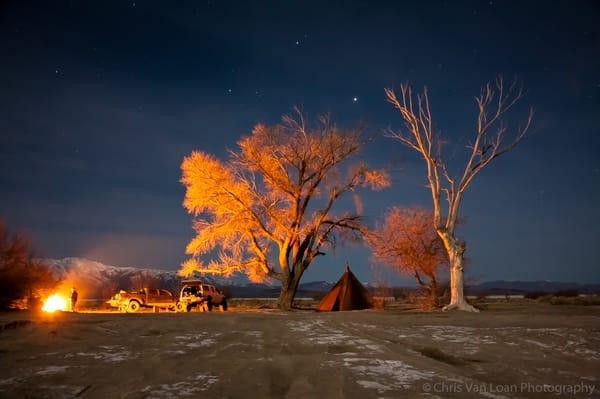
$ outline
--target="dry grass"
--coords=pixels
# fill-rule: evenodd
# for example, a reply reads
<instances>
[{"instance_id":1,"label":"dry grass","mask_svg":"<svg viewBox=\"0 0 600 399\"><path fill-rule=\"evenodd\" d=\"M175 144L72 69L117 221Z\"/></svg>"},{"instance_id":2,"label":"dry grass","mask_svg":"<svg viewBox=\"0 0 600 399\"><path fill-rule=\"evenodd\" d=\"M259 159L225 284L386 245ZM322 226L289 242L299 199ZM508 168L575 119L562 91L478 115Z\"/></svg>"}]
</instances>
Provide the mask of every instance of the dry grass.
<instances>
[{"instance_id":1,"label":"dry grass","mask_svg":"<svg viewBox=\"0 0 600 399\"><path fill-rule=\"evenodd\" d=\"M591 306L595 306L600 305L600 296L596 295L592 296L577 296L573 297L559 296L551 296L538 298L538 302L547 302L553 305L570 305Z\"/></svg>"}]
</instances>

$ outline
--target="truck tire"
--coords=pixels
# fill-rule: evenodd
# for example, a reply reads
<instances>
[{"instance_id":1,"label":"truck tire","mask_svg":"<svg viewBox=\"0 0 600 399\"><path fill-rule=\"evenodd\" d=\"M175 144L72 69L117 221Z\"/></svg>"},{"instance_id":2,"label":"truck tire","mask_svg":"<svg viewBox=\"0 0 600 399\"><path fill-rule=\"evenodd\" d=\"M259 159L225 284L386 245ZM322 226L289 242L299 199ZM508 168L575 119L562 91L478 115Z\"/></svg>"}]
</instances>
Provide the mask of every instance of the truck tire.
<instances>
[{"instance_id":1,"label":"truck tire","mask_svg":"<svg viewBox=\"0 0 600 399\"><path fill-rule=\"evenodd\" d=\"M183 312L187 311L185 304L181 302L177 302L176 306L175 307L177 312Z\"/></svg>"},{"instance_id":2,"label":"truck tire","mask_svg":"<svg viewBox=\"0 0 600 399\"><path fill-rule=\"evenodd\" d=\"M220 307L222 311L227 311L227 309L228 305L226 300L224 297L221 302L221 303Z\"/></svg>"},{"instance_id":3,"label":"truck tire","mask_svg":"<svg viewBox=\"0 0 600 399\"><path fill-rule=\"evenodd\" d=\"M128 313L133 313L137 312L140 308L141 306L139 302L135 300L131 300L128 305L127 310Z\"/></svg>"}]
</instances>

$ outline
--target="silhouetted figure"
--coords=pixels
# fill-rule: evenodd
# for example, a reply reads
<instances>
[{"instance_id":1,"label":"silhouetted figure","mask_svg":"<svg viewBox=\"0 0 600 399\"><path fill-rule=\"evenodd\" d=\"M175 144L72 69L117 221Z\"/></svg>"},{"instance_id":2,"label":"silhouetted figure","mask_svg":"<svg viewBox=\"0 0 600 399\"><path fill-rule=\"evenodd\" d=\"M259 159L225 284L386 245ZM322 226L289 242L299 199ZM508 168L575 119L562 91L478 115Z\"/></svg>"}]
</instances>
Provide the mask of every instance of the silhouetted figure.
<instances>
[{"instance_id":1,"label":"silhouetted figure","mask_svg":"<svg viewBox=\"0 0 600 399\"><path fill-rule=\"evenodd\" d=\"M72 288L71 297L71 311L74 312L76 311L76 306L78 298L78 294L75 288L75 287Z\"/></svg>"}]
</instances>

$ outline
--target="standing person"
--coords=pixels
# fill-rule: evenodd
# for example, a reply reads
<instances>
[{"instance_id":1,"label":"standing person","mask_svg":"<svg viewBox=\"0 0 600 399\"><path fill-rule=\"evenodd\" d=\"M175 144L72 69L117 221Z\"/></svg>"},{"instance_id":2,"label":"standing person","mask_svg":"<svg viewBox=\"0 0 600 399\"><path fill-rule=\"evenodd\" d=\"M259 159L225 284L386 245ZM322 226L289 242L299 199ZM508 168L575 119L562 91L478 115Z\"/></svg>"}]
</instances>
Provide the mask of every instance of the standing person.
<instances>
[{"instance_id":1,"label":"standing person","mask_svg":"<svg viewBox=\"0 0 600 399\"><path fill-rule=\"evenodd\" d=\"M71 298L71 312L75 312L76 310L76 306L78 298L78 294L75 288L76 287L72 287Z\"/></svg>"}]
</instances>

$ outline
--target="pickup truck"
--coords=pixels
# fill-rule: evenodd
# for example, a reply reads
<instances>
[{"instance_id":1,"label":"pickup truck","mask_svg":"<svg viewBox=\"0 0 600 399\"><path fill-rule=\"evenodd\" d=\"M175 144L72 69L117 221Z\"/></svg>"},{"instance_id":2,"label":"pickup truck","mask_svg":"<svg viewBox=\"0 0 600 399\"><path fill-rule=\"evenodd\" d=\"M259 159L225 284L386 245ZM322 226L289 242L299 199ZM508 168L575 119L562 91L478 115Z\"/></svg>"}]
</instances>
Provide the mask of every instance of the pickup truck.
<instances>
[{"instance_id":1,"label":"pickup truck","mask_svg":"<svg viewBox=\"0 0 600 399\"><path fill-rule=\"evenodd\" d=\"M171 292L163 289L155 289L145 288L141 290L129 292L121 290L121 291L113 296L107 303L112 307L118 308L121 312L134 313L143 307L150 308L156 308L169 310L173 310L175 307L175 301Z\"/></svg>"},{"instance_id":2,"label":"pickup truck","mask_svg":"<svg viewBox=\"0 0 600 399\"><path fill-rule=\"evenodd\" d=\"M214 306L219 306L221 310L226 311L227 309L227 303L226 298L222 292L217 288L215 286L203 283L201 280L182 280L182 287L175 308L177 312L189 312L195 309L202 311L212 311Z\"/></svg>"}]
</instances>

